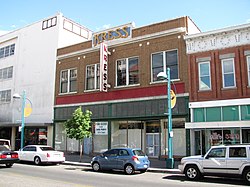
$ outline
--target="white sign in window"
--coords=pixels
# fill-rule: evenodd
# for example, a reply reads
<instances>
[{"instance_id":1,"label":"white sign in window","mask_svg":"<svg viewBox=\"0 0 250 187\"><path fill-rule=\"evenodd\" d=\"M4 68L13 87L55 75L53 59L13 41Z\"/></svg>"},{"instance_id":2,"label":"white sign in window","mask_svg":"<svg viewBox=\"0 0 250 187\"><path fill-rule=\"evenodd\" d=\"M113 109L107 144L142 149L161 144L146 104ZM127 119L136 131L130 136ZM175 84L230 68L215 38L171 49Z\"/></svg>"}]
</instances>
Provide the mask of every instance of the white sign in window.
<instances>
[{"instance_id":1,"label":"white sign in window","mask_svg":"<svg viewBox=\"0 0 250 187\"><path fill-rule=\"evenodd\" d=\"M108 122L96 122L95 127L95 135L108 135Z\"/></svg>"}]
</instances>

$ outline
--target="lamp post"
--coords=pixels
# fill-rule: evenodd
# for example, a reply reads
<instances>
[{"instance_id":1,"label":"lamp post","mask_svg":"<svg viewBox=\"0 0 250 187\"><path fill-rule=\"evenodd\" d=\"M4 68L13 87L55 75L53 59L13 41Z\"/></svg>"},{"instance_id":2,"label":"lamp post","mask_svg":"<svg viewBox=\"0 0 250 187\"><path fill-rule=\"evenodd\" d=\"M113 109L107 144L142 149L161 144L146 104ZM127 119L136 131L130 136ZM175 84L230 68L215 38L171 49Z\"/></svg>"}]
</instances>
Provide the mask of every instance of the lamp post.
<instances>
[{"instance_id":1,"label":"lamp post","mask_svg":"<svg viewBox=\"0 0 250 187\"><path fill-rule=\"evenodd\" d=\"M24 145L24 135L25 119L25 112L26 98L26 94L24 90L22 93L22 96L18 95L20 94L15 94L14 93L13 98L22 99L21 114L21 146L20 148L22 149Z\"/></svg>"},{"instance_id":2,"label":"lamp post","mask_svg":"<svg viewBox=\"0 0 250 187\"><path fill-rule=\"evenodd\" d=\"M173 152L173 144L172 140L173 136L172 125L172 115L171 98L171 83L170 72L170 68L167 68L167 75L165 72L161 72L156 76L160 79L167 80L168 85L167 83L168 106L168 159L166 161L166 167L172 169L174 165Z\"/></svg>"}]
</instances>

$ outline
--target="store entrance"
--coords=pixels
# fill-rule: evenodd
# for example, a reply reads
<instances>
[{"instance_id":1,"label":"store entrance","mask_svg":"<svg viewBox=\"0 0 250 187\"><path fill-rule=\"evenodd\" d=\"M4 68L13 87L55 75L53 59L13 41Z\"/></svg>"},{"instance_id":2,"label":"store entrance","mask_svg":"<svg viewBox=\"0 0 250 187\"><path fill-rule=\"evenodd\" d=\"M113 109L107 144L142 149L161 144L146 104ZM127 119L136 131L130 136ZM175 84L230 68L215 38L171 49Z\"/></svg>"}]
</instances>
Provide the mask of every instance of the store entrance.
<instances>
[{"instance_id":1,"label":"store entrance","mask_svg":"<svg viewBox=\"0 0 250 187\"><path fill-rule=\"evenodd\" d=\"M206 153L205 146L205 136L204 131L200 130L196 130L198 131L195 131L195 155L202 155Z\"/></svg>"},{"instance_id":2,"label":"store entrance","mask_svg":"<svg viewBox=\"0 0 250 187\"><path fill-rule=\"evenodd\" d=\"M159 121L154 121L156 122L146 122L146 154L151 157L158 157L160 154L160 125Z\"/></svg>"}]
</instances>

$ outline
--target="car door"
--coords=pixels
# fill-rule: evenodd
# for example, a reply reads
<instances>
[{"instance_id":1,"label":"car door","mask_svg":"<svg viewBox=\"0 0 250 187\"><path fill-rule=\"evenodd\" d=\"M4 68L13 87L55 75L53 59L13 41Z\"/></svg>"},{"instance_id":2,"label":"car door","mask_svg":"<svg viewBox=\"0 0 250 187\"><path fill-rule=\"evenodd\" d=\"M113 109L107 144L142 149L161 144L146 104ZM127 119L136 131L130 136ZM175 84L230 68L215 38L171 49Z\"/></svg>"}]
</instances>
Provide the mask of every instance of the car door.
<instances>
[{"instance_id":1,"label":"car door","mask_svg":"<svg viewBox=\"0 0 250 187\"><path fill-rule=\"evenodd\" d=\"M112 149L104 153L103 154L102 159L100 161L101 167L104 169L117 169L117 162L118 150L116 149Z\"/></svg>"},{"instance_id":2,"label":"car door","mask_svg":"<svg viewBox=\"0 0 250 187\"><path fill-rule=\"evenodd\" d=\"M21 160L28 161L28 153L30 148L31 147L27 146L25 147L18 152L19 156L20 161Z\"/></svg>"},{"instance_id":3,"label":"car door","mask_svg":"<svg viewBox=\"0 0 250 187\"><path fill-rule=\"evenodd\" d=\"M128 151L125 149L121 149L118 151L117 162L117 169L124 169L125 162L126 164L129 160L131 156L130 156Z\"/></svg>"},{"instance_id":4,"label":"car door","mask_svg":"<svg viewBox=\"0 0 250 187\"><path fill-rule=\"evenodd\" d=\"M229 173L232 174L239 174L240 170L241 167L248 162L249 162L247 158L246 147L242 146L243 147L237 146L238 147L234 146L236 147L229 147L229 156L227 160L227 168Z\"/></svg>"},{"instance_id":5,"label":"car door","mask_svg":"<svg viewBox=\"0 0 250 187\"><path fill-rule=\"evenodd\" d=\"M226 155L226 147L221 147L223 148L212 148L205 156L203 162L203 169L205 173L227 173Z\"/></svg>"}]
</instances>

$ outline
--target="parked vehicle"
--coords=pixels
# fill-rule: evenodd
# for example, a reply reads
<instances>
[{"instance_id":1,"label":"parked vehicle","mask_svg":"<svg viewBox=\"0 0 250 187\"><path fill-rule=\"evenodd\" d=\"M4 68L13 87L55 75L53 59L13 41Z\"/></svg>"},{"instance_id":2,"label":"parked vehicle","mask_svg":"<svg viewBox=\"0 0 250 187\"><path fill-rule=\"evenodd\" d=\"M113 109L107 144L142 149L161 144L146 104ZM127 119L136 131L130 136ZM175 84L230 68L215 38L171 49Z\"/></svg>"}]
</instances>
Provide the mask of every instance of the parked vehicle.
<instances>
[{"instance_id":1,"label":"parked vehicle","mask_svg":"<svg viewBox=\"0 0 250 187\"><path fill-rule=\"evenodd\" d=\"M240 177L244 179L250 185L250 145L222 145L220 146L215 146L210 149L204 156L194 156L186 157L182 158L179 168L181 172L185 174L186 178L190 180L197 180L206 175L221 176L225 176Z\"/></svg>"},{"instance_id":2,"label":"parked vehicle","mask_svg":"<svg viewBox=\"0 0 250 187\"><path fill-rule=\"evenodd\" d=\"M143 152L143 151L139 149L123 148L114 148L116 149L111 149L93 158L91 162L92 167L94 171L107 170L124 170L125 173L131 175L129 174L133 174L135 171L139 171L142 173L146 172L150 165L150 162L148 158Z\"/></svg>"},{"instance_id":3,"label":"parked vehicle","mask_svg":"<svg viewBox=\"0 0 250 187\"><path fill-rule=\"evenodd\" d=\"M11 151L11 149L4 145L0 145L0 164L5 164L7 168L8 167L12 167L14 163L18 162L19 160L18 155L19 154L13 151Z\"/></svg>"},{"instance_id":4,"label":"parked vehicle","mask_svg":"<svg viewBox=\"0 0 250 187\"><path fill-rule=\"evenodd\" d=\"M55 151L52 147L44 145L28 145L18 151L20 161L28 161L33 162L37 165L39 165L43 163L51 163L56 164L61 163L65 161L65 157L63 152L57 151Z\"/></svg>"},{"instance_id":5,"label":"parked vehicle","mask_svg":"<svg viewBox=\"0 0 250 187\"><path fill-rule=\"evenodd\" d=\"M4 145L8 148L10 149L11 148L10 144L10 140L6 139L0 139L0 145Z\"/></svg>"}]
</instances>

